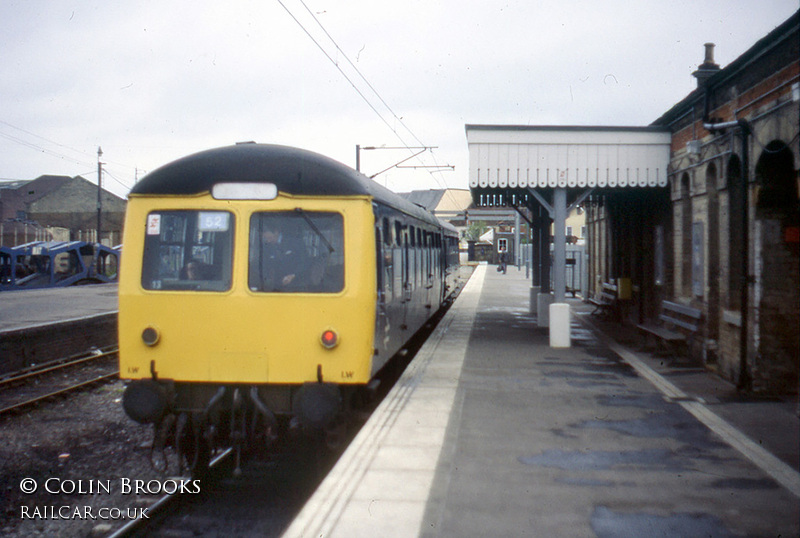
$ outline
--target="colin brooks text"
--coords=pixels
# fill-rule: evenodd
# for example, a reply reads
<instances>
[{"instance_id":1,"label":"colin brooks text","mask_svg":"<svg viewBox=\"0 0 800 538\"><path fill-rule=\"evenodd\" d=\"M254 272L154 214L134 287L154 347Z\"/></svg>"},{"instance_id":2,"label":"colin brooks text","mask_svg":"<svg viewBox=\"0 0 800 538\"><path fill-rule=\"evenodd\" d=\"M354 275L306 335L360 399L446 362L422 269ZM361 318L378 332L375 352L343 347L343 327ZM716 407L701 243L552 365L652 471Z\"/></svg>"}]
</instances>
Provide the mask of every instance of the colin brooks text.
<instances>
[{"instance_id":1,"label":"colin brooks text","mask_svg":"<svg viewBox=\"0 0 800 538\"><path fill-rule=\"evenodd\" d=\"M100 495L118 492L124 495L195 494L200 494L200 481L185 479L144 480L125 478L121 478L117 480L76 480L56 478L49 478L41 482L28 477L20 483L20 489L27 494L32 494L41 488L46 492L53 495Z\"/></svg>"}]
</instances>

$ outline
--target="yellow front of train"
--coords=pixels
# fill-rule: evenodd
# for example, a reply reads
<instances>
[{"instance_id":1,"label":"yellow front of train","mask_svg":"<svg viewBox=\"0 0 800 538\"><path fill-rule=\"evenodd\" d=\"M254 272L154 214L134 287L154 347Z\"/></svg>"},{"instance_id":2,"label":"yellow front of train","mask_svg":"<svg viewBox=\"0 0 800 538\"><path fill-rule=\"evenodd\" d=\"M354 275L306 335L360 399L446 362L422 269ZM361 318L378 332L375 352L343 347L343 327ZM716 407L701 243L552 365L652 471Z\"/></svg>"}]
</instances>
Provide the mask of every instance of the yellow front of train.
<instances>
[{"instance_id":1,"label":"yellow front of train","mask_svg":"<svg viewBox=\"0 0 800 538\"><path fill-rule=\"evenodd\" d=\"M186 382L254 383L300 383L322 379L337 383L365 383L369 381L374 313L375 275L363 261L374 259L374 243L361 234L344 232L372 226L371 202L361 199L302 199L280 196L268 204L249 202L228 203L206 196L188 199L130 198L126 222L125 255L120 282L120 374L124 379L157 378ZM265 284L260 277L267 241L261 238L272 223L309 230L302 236L316 235L315 227L326 226L325 233L342 235L328 239L320 234L314 257L297 257L298 267L282 269ZM286 244L290 232L282 231L280 240Z\"/></svg>"},{"instance_id":2,"label":"yellow front of train","mask_svg":"<svg viewBox=\"0 0 800 538\"><path fill-rule=\"evenodd\" d=\"M155 180L131 193L127 209L119 294L120 377L129 381L123 400L126 412L134 419L159 426L167 417L185 415L197 434L222 417L231 424L214 426L213 431L235 438L255 433L244 431L233 437L237 411L244 417L261 416L270 437L279 429L275 417L298 417L307 425L324 427L341 407L342 387L364 386L370 381L374 337L376 287L374 221L371 198L367 194L308 187L325 183L323 168L304 169L305 186L288 193L278 175L293 175L277 168L276 182L270 182L269 160L264 157L265 167L256 179L246 172L241 183L230 170L212 172L215 179L200 179L193 187L163 188ZM183 165L172 176L183 172L203 175L202 167ZM227 168L237 169L234 158ZM238 158L241 151L229 148Z\"/></svg>"}]
</instances>

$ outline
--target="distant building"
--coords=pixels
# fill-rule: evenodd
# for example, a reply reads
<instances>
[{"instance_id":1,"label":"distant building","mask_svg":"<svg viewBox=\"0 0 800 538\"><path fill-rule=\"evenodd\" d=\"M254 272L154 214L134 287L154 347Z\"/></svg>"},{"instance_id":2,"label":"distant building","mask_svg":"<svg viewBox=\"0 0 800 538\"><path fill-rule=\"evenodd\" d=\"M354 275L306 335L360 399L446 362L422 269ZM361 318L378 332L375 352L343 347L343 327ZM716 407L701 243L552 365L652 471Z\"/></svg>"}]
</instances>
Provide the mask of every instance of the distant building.
<instances>
[{"instance_id":1,"label":"distant building","mask_svg":"<svg viewBox=\"0 0 800 538\"><path fill-rule=\"evenodd\" d=\"M409 201L422 207L442 220L449 222L455 226L463 225L465 218L465 213L472 204L471 192L467 189L432 189L430 190L419 190L406 193L398 193L403 197Z\"/></svg>"},{"instance_id":2,"label":"distant building","mask_svg":"<svg viewBox=\"0 0 800 538\"><path fill-rule=\"evenodd\" d=\"M37 239L45 240L54 238L49 229L60 228L69 231L61 233L72 240L86 240L93 237L97 227L97 186L79 175L74 177L45 175L33 180L0 181L0 244L10 246ZM102 194L102 215L101 224L102 242L110 245L121 241L126 201L103 189Z\"/></svg>"},{"instance_id":3,"label":"distant building","mask_svg":"<svg viewBox=\"0 0 800 538\"><path fill-rule=\"evenodd\" d=\"M498 262L500 250L506 251L509 260L516 260L519 243L527 243L530 239L528 221L531 217L527 209L521 207L522 219L515 210L507 208L483 208L474 206L471 192L466 189L415 190L409 193L400 193L401 196L431 212L439 218L454 225L462 234L461 250L466 251L468 247L464 233L471 223L481 222L488 228L475 243L473 256L476 261ZM581 207L571 211L566 223L568 242L583 244L585 237L585 213Z\"/></svg>"}]
</instances>

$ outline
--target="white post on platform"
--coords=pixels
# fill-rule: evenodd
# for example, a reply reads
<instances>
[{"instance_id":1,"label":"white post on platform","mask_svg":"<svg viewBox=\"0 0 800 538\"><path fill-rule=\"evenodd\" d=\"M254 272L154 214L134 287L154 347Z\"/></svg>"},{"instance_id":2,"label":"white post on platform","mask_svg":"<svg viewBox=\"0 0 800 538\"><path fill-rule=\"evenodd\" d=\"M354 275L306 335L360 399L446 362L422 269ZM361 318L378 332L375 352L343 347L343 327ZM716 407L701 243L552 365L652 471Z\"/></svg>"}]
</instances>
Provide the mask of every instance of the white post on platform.
<instances>
[{"instance_id":1,"label":"white post on platform","mask_svg":"<svg viewBox=\"0 0 800 538\"><path fill-rule=\"evenodd\" d=\"M530 293L529 299L530 313L533 314L538 314L538 296L540 292L540 286L530 286Z\"/></svg>"},{"instance_id":2,"label":"white post on platform","mask_svg":"<svg viewBox=\"0 0 800 538\"><path fill-rule=\"evenodd\" d=\"M550 348L567 348L571 347L570 327L570 308L569 304L563 303L554 303L549 306L550 320Z\"/></svg>"}]
</instances>

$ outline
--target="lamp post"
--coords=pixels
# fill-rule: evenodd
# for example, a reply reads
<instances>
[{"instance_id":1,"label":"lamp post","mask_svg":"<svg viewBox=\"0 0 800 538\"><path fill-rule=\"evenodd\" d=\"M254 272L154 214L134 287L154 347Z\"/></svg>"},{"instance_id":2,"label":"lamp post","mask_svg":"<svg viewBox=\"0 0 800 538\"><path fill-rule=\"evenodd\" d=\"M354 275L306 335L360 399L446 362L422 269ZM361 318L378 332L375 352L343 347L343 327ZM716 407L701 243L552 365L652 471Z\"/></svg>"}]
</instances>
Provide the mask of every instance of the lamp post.
<instances>
[{"instance_id":1,"label":"lamp post","mask_svg":"<svg viewBox=\"0 0 800 538\"><path fill-rule=\"evenodd\" d=\"M102 166L101 157L103 153L101 147L98 146L98 152L97 150L98 160L98 178L97 201L97 225L96 230L97 236L97 243L101 243L101 215L102 203L101 199L102 189Z\"/></svg>"}]
</instances>

